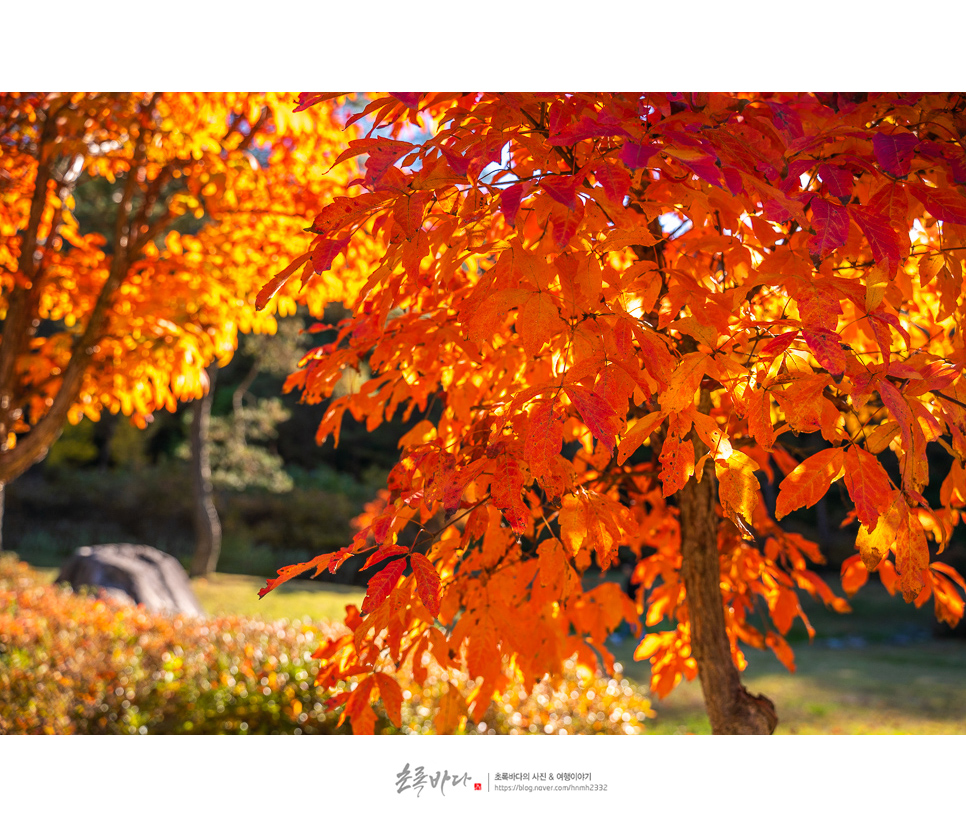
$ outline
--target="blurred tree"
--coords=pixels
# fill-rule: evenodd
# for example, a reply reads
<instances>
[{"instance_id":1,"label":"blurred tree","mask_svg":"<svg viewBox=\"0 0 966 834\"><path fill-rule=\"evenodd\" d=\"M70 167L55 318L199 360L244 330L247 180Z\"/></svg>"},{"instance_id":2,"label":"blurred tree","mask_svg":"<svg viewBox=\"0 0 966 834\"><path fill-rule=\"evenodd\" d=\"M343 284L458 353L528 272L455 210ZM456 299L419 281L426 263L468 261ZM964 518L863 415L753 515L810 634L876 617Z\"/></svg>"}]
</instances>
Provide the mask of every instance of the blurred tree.
<instances>
[{"instance_id":1,"label":"blurred tree","mask_svg":"<svg viewBox=\"0 0 966 834\"><path fill-rule=\"evenodd\" d=\"M0 489L44 456L68 420L97 419L103 411L125 414L143 428L154 411L202 396L211 386L206 368L228 362L236 348L239 332L275 332L275 314L288 315L297 309L291 293L282 292L255 309L256 292L276 272L287 278L300 270L310 312L320 316L329 297L363 276L353 265L366 259L366 242L350 247L337 282L315 276L302 229L331 193L335 182L327 173L345 140L330 111L293 114L289 97L279 94L132 93L128 94L0 93L0 318ZM84 191L83 212L76 213L79 189ZM352 173L339 171L343 190Z\"/></svg>"}]
</instances>

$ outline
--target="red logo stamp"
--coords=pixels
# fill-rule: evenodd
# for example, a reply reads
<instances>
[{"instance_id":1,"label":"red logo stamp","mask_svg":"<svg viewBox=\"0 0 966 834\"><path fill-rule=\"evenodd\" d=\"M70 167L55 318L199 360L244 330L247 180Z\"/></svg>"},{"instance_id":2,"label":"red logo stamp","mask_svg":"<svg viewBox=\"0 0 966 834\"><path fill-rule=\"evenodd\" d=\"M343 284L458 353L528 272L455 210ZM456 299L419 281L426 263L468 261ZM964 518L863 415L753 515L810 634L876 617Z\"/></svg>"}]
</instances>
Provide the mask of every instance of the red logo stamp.
<instances>
[{"instance_id":1,"label":"red logo stamp","mask_svg":"<svg viewBox=\"0 0 966 834\"><path fill-rule=\"evenodd\" d=\"M481 783L474 783L474 790L477 791L481 791L482 787Z\"/></svg>"}]
</instances>

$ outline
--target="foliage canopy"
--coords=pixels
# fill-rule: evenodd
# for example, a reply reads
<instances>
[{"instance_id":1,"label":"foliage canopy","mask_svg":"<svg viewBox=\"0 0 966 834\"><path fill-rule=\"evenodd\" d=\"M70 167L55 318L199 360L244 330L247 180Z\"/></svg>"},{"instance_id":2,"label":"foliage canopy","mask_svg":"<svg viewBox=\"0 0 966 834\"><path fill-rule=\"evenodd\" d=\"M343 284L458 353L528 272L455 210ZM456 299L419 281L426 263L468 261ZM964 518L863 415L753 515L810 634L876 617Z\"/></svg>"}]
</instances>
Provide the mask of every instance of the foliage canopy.
<instances>
[{"instance_id":1,"label":"foliage canopy","mask_svg":"<svg viewBox=\"0 0 966 834\"><path fill-rule=\"evenodd\" d=\"M67 420L96 419L103 409L123 413L142 426L152 412L201 395L209 384L204 370L211 362L227 362L236 348L238 331L274 332L274 317L256 314L253 303L266 275L288 265L306 247L297 234L335 192L327 171L344 138L328 111L293 114L291 98L284 95L173 93L92 94L0 94L0 314L3 318L0 370L0 482L9 482L45 454ZM76 211L80 192L106 195L87 230L80 225L92 212ZM332 287L317 279L305 297L312 310L320 312ZM288 292L274 300L271 312L294 313L295 303ZM353 266L346 266L340 282L351 282ZM366 262L364 253L353 250L353 264Z\"/></svg>"},{"instance_id":2,"label":"foliage canopy","mask_svg":"<svg viewBox=\"0 0 966 834\"><path fill-rule=\"evenodd\" d=\"M306 570L334 571L354 552L385 566L373 577L361 612L349 611L350 635L330 641L319 650L321 682L355 679L344 710L358 732L372 727L371 699L393 693L392 670L410 666L417 680L429 654L444 666L465 667L478 684L466 700L453 691L446 726L480 714L514 677L529 683L561 670L565 657L611 662L604 640L623 621L672 626L645 634L635 655L652 663L652 687L661 695L700 672L710 710L715 685L704 673L722 659L692 649L697 631L718 629L707 611L718 607L730 665L745 667L744 647L769 648L794 670L786 634L801 611L802 589L842 612L849 608L808 565L823 562L818 547L776 523L795 509L812 506L839 480L845 484L858 553L843 565L844 588L853 593L872 571L918 606L933 598L938 617L954 624L963 614L960 575L930 555L943 550L966 502L966 400L962 255L966 248L966 103L960 95L816 94L392 94L375 95L364 112L375 127L340 156L340 162L366 158L360 191L338 195L315 218L311 262L320 274L356 239L373 237L382 254L333 344L309 353L291 380L311 402L328 398L343 369L367 360L373 375L357 392L332 399L318 435L336 438L346 411L372 428L402 407L435 413L407 434L382 503L371 508L351 545L281 571L263 592ZM634 561L635 600L609 581L590 588L580 577L591 567L612 568L625 553ZM933 502L926 501L929 443L942 444L953 461ZM721 597L708 608L685 586L710 572ZM699 542L701 488L714 498L712 540ZM337 97L307 92L298 110L322 110ZM772 513L761 498L764 480L780 482ZM709 551L712 560L687 577L687 561Z\"/></svg>"}]
</instances>

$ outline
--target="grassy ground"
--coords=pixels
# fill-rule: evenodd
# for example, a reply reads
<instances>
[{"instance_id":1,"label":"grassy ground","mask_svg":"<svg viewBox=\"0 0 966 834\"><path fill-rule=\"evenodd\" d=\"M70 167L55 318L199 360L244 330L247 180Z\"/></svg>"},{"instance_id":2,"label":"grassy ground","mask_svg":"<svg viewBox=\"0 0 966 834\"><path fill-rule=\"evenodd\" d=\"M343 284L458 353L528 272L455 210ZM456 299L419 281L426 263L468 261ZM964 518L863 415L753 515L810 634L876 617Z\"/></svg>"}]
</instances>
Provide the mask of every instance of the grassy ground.
<instances>
[{"instance_id":1,"label":"grassy ground","mask_svg":"<svg viewBox=\"0 0 966 834\"><path fill-rule=\"evenodd\" d=\"M364 589L353 587L295 579L283 584L262 598L258 598L258 590L264 586L264 580L256 577L216 573L208 578L193 580L192 584L199 601L208 613L214 615L231 615L259 616L268 619L328 619L342 621L346 605L353 604L360 607L365 594Z\"/></svg>"},{"instance_id":2,"label":"grassy ground","mask_svg":"<svg viewBox=\"0 0 966 834\"><path fill-rule=\"evenodd\" d=\"M871 583L852 600L853 614L839 615L809 601L804 607L818 633L811 643L800 623L788 635L796 654L797 672L790 675L771 653L748 650L749 666L742 678L751 692L765 694L774 701L780 718L778 732L796 734L933 734L966 733L966 641L934 638L931 604L920 610L888 595L881 586ZM192 581L199 600L210 614L254 615L270 619L341 619L347 604L361 605L364 589L304 581L292 580L260 600L256 592L264 584L261 578L216 573L211 578ZM648 732L663 734L710 732L698 681L681 684L666 700L653 702L658 717L648 723ZM629 637L610 646L628 678L647 684L650 664L632 660L636 641ZM45 571L52 580L56 571Z\"/></svg>"},{"instance_id":3,"label":"grassy ground","mask_svg":"<svg viewBox=\"0 0 966 834\"><path fill-rule=\"evenodd\" d=\"M749 666L741 677L752 694L764 694L774 701L780 720L778 734L927 734L966 733L966 642L956 639L934 639L931 603L920 610L888 595L880 585L869 584L852 599L853 614L838 615L812 603L804 606L818 634L810 643L804 628L799 624L790 634L797 665L796 674L790 674L770 652L747 651ZM700 683L683 683L663 701L654 700L657 717L647 728L652 733L707 733L711 731L703 708ZM649 664L633 661L634 640L628 640L611 648L623 665L626 677L646 683L649 673Z\"/></svg>"},{"instance_id":4,"label":"grassy ground","mask_svg":"<svg viewBox=\"0 0 966 834\"><path fill-rule=\"evenodd\" d=\"M361 607L366 589L327 583L296 579L279 586L263 598L259 598L258 591L266 584L263 578L243 575L215 573L206 578L191 580L192 588L205 611L211 616L256 616L268 620L286 619L343 620L346 605L353 604ZM51 581L57 576L58 570L37 568L37 573Z\"/></svg>"}]
</instances>

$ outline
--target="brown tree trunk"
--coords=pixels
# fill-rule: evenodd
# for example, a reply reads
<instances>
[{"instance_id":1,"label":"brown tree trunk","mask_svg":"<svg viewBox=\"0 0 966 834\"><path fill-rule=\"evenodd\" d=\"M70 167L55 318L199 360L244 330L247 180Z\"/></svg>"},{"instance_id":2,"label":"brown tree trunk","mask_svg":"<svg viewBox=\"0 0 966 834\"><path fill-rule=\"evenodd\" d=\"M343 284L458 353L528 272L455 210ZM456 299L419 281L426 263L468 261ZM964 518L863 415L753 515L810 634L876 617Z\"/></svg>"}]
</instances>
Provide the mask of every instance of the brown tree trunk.
<instances>
[{"instance_id":1,"label":"brown tree trunk","mask_svg":"<svg viewBox=\"0 0 966 834\"><path fill-rule=\"evenodd\" d=\"M222 534L221 525L213 498L208 442L208 432L217 368L214 363L208 368L209 388L205 396L192 403L193 415L190 440L193 494L195 503L195 514L196 548L189 572L192 577L205 576L214 571L220 554Z\"/></svg>"},{"instance_id":2,"label":"brown tree trunk","mask_svg":"<svg viewBox=\"0 0 966 834\"><path fill-rule=\"evenodd\" d=\"M695 476L678 493L681 535L682 571L691 630L692 655L696 660L704 698L713 734L768 734L773 733L778 721L773 703L763 696L753 696L743 686L733 660L726 630L720 584L720 565L717 541L718 520L714 462L709 459L705 462L700 483ZM696 457L700 458L707 451L693 433ZM702 390L702 409L706 414L710 406L710 396Z\"/></svg>"}]
</instances>

